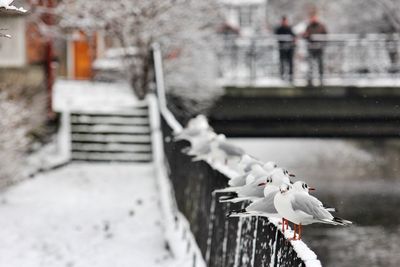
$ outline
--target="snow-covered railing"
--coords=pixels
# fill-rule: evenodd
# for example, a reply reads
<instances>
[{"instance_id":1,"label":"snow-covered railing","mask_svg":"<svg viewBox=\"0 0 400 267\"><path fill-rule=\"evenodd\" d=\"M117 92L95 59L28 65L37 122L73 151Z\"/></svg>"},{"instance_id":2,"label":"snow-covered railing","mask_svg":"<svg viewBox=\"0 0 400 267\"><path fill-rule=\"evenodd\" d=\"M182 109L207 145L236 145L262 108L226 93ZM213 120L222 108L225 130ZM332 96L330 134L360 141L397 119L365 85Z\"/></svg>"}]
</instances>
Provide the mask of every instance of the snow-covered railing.
<instances>
[{"instance_id":1,"label":"snow-covered railing","mask_svg":"<svg viewBox=\"0 0 400 267\"><path fill-rule=\"evenodd\" d=\"M364 35L352 34L329 34L325 35L314 36L313 46L321 46L323 50L324 79L332 80L366 78L370 79L393 78L400 78L400 35L396 34L368 34ZM280 79L279 50L279 41L284 42L286 38L274 36L266 36L249 39L239 38L225 38L220 47L218 52L219 58L219 73L222 79L232 82L237 79L255 80L276 78ZM300 37L296 41L296 47L294 57L294 81L305 81L308 77L308 44L306 40Z\"/></svg>"},{"instance_id":2,"label":"snow-covered railing","mask_svg":"<svg viewBox=\"0 0 400 267\"><path fill-rule=\"evenodd\" d=\"M277 221L271 221L264 217L255 216L246 218L227 218L227 213L231 210L241 209L245 203L221 203L217 200L223 193L214 191L228 186L228 181L237 175L236 171L222 164L210 164L205 161L193 161L191 157L181 151L190 145L184 141L174 141L172 137L181 131L182 127L166 106L163 83L158 80L157 85L163 85L155 101L154 96L149 95L150 110L153 128L153 141L155 157L161 192L164 196L162 200L163 209L167 211L173 211L175 218L166 217L166 225L175 225L174 227L167 229L167 240L172 243L173 251L182 251L177 244L187 243L187 254L193 255L194 260L192 266L256 266L322 266L316 256L301 240L289 241L288 237L294 236L291 230L282 233ZM160 50L154 49L155 64L161 64ZM156 79L162 79L162 64L156 68ZM183 237L175 237L179 231L183 231ZM176 200L176 206L171 202L171 198ZM158 110L160 118L155 117ZM161 126L162 135L158 127Z\"/></svg>"},{"instance_id":3,"label":"snow-covered railing","mask_svg":"<svg viewBox=\"0 0 400 267\"><path fill-rule=\"evenodd\" d=\"M163 213L164 219L164 230L168 245L175 258L178 260L179 264L177 267L182 266L206 267L206 265L195 239L191 231L190 224L177 207L175 197L174 190L169 176L169 172L166 165L167 159L165 158L163 136L161 129L161 118L168 121L175 132L181 131L182 127L172 114L167 108L164 87L163 73L161 55L159 45L155 44L153 47L153 54L157 91L157 97L153 94L148 94L147 99L149 106L149 114L151 129L151 133L153 156L153 160L159 187L161 200L160 203Z\"/></svg>"}]
</instances>

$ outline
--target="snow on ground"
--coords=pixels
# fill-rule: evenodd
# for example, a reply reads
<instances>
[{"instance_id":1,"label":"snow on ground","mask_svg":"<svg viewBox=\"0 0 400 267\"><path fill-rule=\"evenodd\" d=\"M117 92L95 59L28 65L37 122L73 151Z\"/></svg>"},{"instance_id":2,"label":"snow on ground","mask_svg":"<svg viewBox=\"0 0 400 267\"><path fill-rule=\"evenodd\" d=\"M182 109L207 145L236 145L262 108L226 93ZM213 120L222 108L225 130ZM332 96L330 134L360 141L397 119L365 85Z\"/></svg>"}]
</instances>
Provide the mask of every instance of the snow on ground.
<instances>
[{"instance_id":1,"label":"snow on ground","mask_svg":"<svg viewBox=\"0 0 400 267\"><path fill-rule=\"evenodd\" d=\"M144 102L137 99L133 93L130 85L125 82L115 82L111 83L103 82L83 81L62 80L57 80L54 87L53 102L53 108L56 112L65 111L102 111L104 112L134 107L138 105L144 104Z\"/></svg>"},{"instance_id":2,"label":"snow on ground","mask_svg":"<svg viewBox=\"0 0 400 267\"><path fill-rule=\"evenodd\" d=\"M124 164L82 164L74 163L53 171L45 173L17 185L0 194L0 267L103 267L177 266L165 245L161 223L162 219L153 168L151 164L130 165Z\"/></svg>"}]
</instances>

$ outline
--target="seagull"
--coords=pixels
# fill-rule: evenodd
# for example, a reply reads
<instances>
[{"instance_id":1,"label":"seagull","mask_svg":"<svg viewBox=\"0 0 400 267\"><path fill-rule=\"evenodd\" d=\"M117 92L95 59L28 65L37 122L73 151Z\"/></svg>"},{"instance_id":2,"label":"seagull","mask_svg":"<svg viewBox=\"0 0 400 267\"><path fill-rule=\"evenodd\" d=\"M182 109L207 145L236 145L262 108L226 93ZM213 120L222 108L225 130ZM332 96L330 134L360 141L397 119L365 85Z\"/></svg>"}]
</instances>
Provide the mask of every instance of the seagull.
<instances>
[{"instance_id":1,"label":"seagull","mask_svg":"<svg viewBox=\"0 0 400 267\"><path fill-rule=\"evenodd\" d=\"M314 223L322 223L336 225L341 225L343 226L352 224L353 223L338 217L334 217L327 208L324 207L321 201L305 192L294 188L292 184L282 184L279 189L279 191L274 198L274 204L276 209L281 216L287 220L295 224L294 229L294 235L293 240L301 240L302 225L306 225ZM298 236L295 234L298 233Z\"/></svg>"},{"instance_id":2,"label":"seagull","mask_svg":"<svg viewBox=\"0 0 400 267\"><path fill-rule=\"evenodd\" d=\"M259 187L264 187L263 191L264 197L261 199L255 201L249 205L244 209L236 211L231 211L228 215L228 217L234 217L249 216L247 215L254 216L260 216L269 218L274 217L281 218L274 206L274 198L276 193L279 192L279 187L275 186L272 181L272 177L268 177L265 183L258 184Z\"/></svg>"},{"instance_id":3,"label":"seagull","mask_svg":"<svg viewBox=\"0 0 400 267\"><path fill-rule=\"evenodd\" d=\"M223 156L225 160L225 164L227 164L229 159L236 158L240 160L243 156L245 153L245 151L241 148L230 143L226 141L226 138L221 138L218 142L217 148Z\"/></svg>"},{"instance_id":4,"label":"seagull","mask_svg":"<svg viewBox=\"0 0 400 267\"><path fill-rule=\"evenodd\" d=\"M237 196L225 196L220 198L220 202L228 202L235 203L247 200L254 201L260 200L265 197L265 189L268 192L274 188L278 191L278 186L284 183L291 183L287 171L281 168L277 168L269 173L262 169L264 173L259 176L253 181L235 190ZM267 184L267 181L270 181L270 185ZM256 168L260 167L257 164L255 167Z\"/></svg>"},{"instance_id":5,"label":"seagull","mask_svg":"<svg viewBox=\"0 0 400 267\"><path fill-rule=\"evenodd\" d=\"M255 201L248 206L244 209L237 211L233 211L229 213L228 217L247 216L259 216L271 218L282 218L282 232L286 231L285 230L285 224L288 229L288 224L286 220L279 214L275 207L274 203L274 199L275 195L279 192L279 185L283 184L288 184L291 182L287 176L282 176L279 172L275 172L275 173L267 178L265 182L258 183L258 187L264 187L263 194L264 192L264 197L261 199ZM295 188L300 191L307 190L303 186L304 182L299 181L295 183ZM282 173L286 173L286 171L281 169Z\"/></svg>"},{"instance_id":6,"label":"seagull","mask_svg":"<svg viewBox=\"0 0 400 267\"><path fill-rule=\"evenodd\" d=\"M203 147L196 152L198 152L192 160L193 161L199 161L203 160L206 161L210 161L212 162L218 158L221 157L221 153L218 149L219 142L220 142L226 139L225 135L221 134L217 135L215 135L209 142L205 143Z\"/></svg>"},{"instance_id":7,"label":"seagull","mask_svg":"<svg viewBox=\"0 0 400 267\"><path fill-rule=\"evenodd\" d=\"M226 166L229 160L229 159L240 158L245 154L244 150L234 145L227 142L226 139L226 135L220 134L214 138L210 141L209 148L206 153L202 153L196 156L192 161L197 161L202 160L214 162L220 160L224 162Z\"/></svg>"},{"instance_id":8,"label":"seagull","mask_svg":"<svg viewBox=\"0 0 400 267\"><path fill-rule=\"evenodd\" d=\"M278 167L277 166L275 162L270 161L264 164L260 163L260 164L255 163L251 165L248 171L244 174L239 176L232 179L228 182L229 185L234 187L237 186L243 186L250 183L259 178L262 177L270 175L273 170Z\"/></svg>"},{"instance_id":9,"label":"seagull","mask_svg":"<svg viewBox=\"0 0 400 267\"><path fill-rule=\"evenodd\" d=\"M198 136L207 131L211 131L212 130L208 123L207 118L203 115L198 115L198 116L190 120L185 128L180 132L175 135L174 138L175 141L186 140L190 142L192 139Z\"/></svg>"},{"instance_id":10,"label":"seagull","mask_svg":"<svg viewBox=\"0 0 400 267\"><path fill-rule=\"evenodd\" d=\"M214 132L210 131L206 131L201 134L197 137L191 139L190 144L191 142L190 147L187 147L182 150L183 153L185 153L190 156L196 156L202 154L208 153L210 149L210 141L217 136Z\"/></svg>"},{"instance_id":11,"label":"seagull","mask_svg":"<svg viewBox=\"0 0 400 267\"><path fill-rule=\"evenodd\" d=\"M238 165L238 168L241 172L246 173L250 172L253 165L263 165L263 162L249 155L245 154L246 155L243 155Z\"/></svg>"}]
</instances>

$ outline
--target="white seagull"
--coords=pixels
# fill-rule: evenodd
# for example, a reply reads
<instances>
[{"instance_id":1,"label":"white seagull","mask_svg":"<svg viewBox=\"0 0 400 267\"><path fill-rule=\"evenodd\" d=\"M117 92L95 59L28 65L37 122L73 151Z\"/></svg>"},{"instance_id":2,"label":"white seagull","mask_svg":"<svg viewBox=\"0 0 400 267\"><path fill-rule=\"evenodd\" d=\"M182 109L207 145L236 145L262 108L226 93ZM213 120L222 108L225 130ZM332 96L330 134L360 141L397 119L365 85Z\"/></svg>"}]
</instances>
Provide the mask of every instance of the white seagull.
<instances>
[{"instance_id":1,"label":"white seagull","mask_svg":"<svg viewBox=\"0 0 400 267\"><path fill-rule=\"evenodd\" d=\"M245 154L244 150L226 141L226 135L220 134L214 138L210 141L208 149L203 151L207 153L198 154L193 160L194 161L204 160L209 162L222 161L227 166L229 159L236 159L234 158L240 159Z\"/></svg>"},{"instance_id":2,"label":"white seagull","mask_svg":"<svg viewBox=\"0 0 400 267\"><path fill-rule=\"evenodd\" d=\"M288 184L281 184L279 193L276 194L274 198L274 204L276 209L281 216L287 220L295 224L293 240L301 239L301 235L302 225L306 225L314 223L322 223L336 225L342 225L342 226L351 224L352 222L333 216L329 211L330 210L324 207L321 201L305 192L294 189L292 185ZM298 238L296 234L296 233L298 233Z\"/></svg>"},{"instance_id":3,"label":"white seagull","mask_svg":"<svg viewBox=\"0 0 400 267\"><path fill-rule=\"evenodd\" d=\"M265 190L270 191L268 190L278 189L278 186L284 183L290 183L289 175L287 171L281 168L275 168L272 172L268 173L263 169L262 169L265 174L266 175L262 174L254 179L255 180L235 190L237 196L225 196L220 198L220 202L229 202L234 203L243 201L247 200L254 201L260 200L265 197ZM270 186L266 185L267 180L272 182Z\"/></svg>"},{"instance_id":4,"label":"white seagull","mask_svg":"<svg viewBox=\"0 0 400 267\"><path fill-rule=\"evenodd\" d=\"M279 214L275 207L274 202L275 195L279 192L279 187L282 183L286 184L290 183L289 178L275 175L271 175L264 183L259 183L258 186L264 186L264 198L255 201L248 206L244 209L237 211L233 211L229 213L228 217L255 216L259 216L271 218L282 218L282 232L286 231L285 230L285 224L288 229L288 224L286 220ZM301 181L298 181L293 184L294 189L300 192L304 192L308 193L310 191L315 189L310 187L306 183Z\"/></svg>"},{"instance_id":5,"label":"white seagull","mask_svg":"<svg viewBox=\"0 0 400 267\"><path fill-rule=\"evenodd\" d=\"M264 164L263 163L259 164L255 163L251 165L250 169L244 174L234 178L229 181L228 184L233 187L243 186L252 182L262 177L269 176L273 170L278 167L277 166L275 162L270 161Z\"/></svg>"},{"instance_id":6,"label":"white seagull","mask_svg":"<svg viewBox=\"0 0 400 267\"><path fill-rule=\"evenodd\" d=\"M193 138L197 137L203 133L211 130L211 128L208 123L207 118L203 115L199 115L196 117L191 119L183 130L175 135L174 138L175 141L186 140L190 142Z\"/></svg>"},{"instance_id":7,"label":"white seagull","mask_svg":"<svg viewBox=\"0 0 400 267\"><path fill-rule=\"evenodd\" d=\"M252 166L254 165L258 165L262 166L264 163L261 161L249 155L245 154L246 155L243 155L237 167L240 172L245 174L251 171Z\"/></svg>"},{"instance_id":8,"label":"white seagull","mask_svg":"<svg viewBox=\"0 0 400 267\"><path fill-rule=\"evenodd\" d=\"M206 131L199 135L199 136L195 137L190 140L190 146L183 149L182 148L182 152L188 154L186 155L195 156L199 155L210 152L210 143L216 136L215 132L210 131Z\"/></svg>"}]
</instances>

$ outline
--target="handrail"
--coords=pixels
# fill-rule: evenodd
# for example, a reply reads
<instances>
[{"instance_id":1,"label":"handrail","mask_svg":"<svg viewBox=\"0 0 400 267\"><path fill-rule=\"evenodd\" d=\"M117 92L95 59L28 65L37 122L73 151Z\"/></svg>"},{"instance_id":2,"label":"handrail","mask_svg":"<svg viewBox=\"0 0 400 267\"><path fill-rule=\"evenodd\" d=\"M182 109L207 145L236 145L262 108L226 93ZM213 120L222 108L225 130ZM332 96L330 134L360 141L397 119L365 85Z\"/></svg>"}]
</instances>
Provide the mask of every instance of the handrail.
<instances>
[{"instance_id":1,"label":"handrail","mask_svg":"<svg viewBox=\"0 0 400 267\"><path fill-rule=\"evenodd\" d=\"M153 59L155 75L156 89L156 96L153 94L148 94L147 99L149 106L149 115L150 119L153 156L154 165L160 191L160 195L161 199L160 204L165 217L164 226L165 237L171 250L175 257L179 262L178 266L184 266L207 267L195 239L190 229L190 224L183 214L178 210L174 194L174 190L168 175L167 167L165 164L167 161L164 151L164 140L161 128L161 118L167 123L174 133L179 133L183 128L167 107L163 73L161 52L159 44L155 43L153 46Z\"/></svg>"},{"instance_id":2,"label":"handrail","mask_svg":"<svg viewBox=\"0 0 400 267\"><path fill-rule=\"evenodd\" d=\"M156 86L156 92L159 104L160 111L163 116L175 133L179 133L183 128L181 124L176 120L174 116L171 112L167 107L166 95L165 88L163 68L162 61L162 56L160 46L157 42L152 45L153 53L153 57L155 74Z\"/></svg>"},{"instance_id":3,"label":"handrail","mask_svg":"<svg viewBox=\"0 0 400 267\"><path fill-rule=\"evenodd\" d=\"M153 161L155 174L159 187L160 204L164 219L163 223L164 229L164 234L169 246L177 261L181 263L179 266L189 265L199 267L205 267L205 263L201 256L201 253L195 242L193 235L189 234L190 226L187 220L177 209L174 197L172 195L173 190L172 187L165 164L166 161L164 151L163 137L161 129L160 112L157 99L154 94L148 94L147 99L149 107L149 115L151 130L151 136L153 156ZM187 247L191 247L190 251L187 250Z\"/></svg>"}]
</instances>

